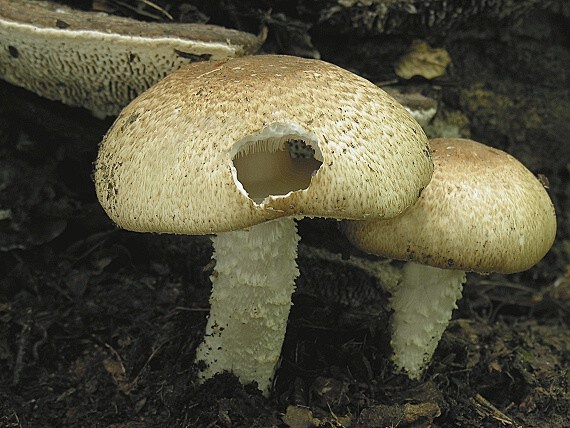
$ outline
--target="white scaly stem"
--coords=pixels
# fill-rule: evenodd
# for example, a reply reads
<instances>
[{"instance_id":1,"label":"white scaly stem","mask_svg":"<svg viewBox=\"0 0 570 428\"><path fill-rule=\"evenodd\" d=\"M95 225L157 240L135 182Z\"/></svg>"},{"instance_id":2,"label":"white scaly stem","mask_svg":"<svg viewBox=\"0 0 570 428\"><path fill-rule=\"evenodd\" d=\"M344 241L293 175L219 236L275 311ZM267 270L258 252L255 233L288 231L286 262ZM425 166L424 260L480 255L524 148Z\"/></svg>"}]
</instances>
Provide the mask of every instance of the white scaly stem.
<instances>
[{"instance_id":1,"label":"white scaly stem","mask_svg":"<svg viewBox=\"0 0 570 428\"><path fill-rule=\"evenodd\" d=\"M394 353L392 358L396 366L403 371L412 379L418 379L430 361L441 337L451 318L453 310L457 307L456 302L460 299L466 276L464 271L441 269L415 263L409 262L404 266L401 286L393 290L391 305L394 312L392 318L392 346Z\"/></svg>"},{"instance_id":2,"label":"white scaly stem","mask_svg":"<svg viewBox=\"0 0 570 428\"><path fill-rule=\"evenodd\" d=\"M298 237L295 221L291 218L282 218L251 227L247 230L222 233L213 238L215 263L215 271L211 277L212 282L211 307L204 340L197 350L196 361L205 361L206 367L201 373L203 380L223 371L231 371L245 384L256 381L260 390L267 394L271 386L281 351L291 305L291 298L299 272L296 264Z\"/></svg>"}]
</instances>

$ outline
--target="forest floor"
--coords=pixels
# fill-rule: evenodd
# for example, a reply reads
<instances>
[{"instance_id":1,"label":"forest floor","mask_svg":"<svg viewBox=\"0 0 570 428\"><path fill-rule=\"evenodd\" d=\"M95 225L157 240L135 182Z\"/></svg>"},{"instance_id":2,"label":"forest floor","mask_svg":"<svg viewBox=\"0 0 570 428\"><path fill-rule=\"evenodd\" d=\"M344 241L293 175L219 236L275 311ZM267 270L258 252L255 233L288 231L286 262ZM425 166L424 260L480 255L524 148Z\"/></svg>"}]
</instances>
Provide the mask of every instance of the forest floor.
<instances>
[{"instance_id":1,"label":"forest floor","mask_svg":"<svg viewBox=\"0 0 570 428\"><path fill-rule=\"evenodd\" d=\"M98 143L113 119L97 120L86 112L43 99L0 81L0 405L0 427L431 427L570 427L570 333L568 326L570 311L570 148L567 137L570 133L570 38L555 29L569 28L568 12L538 9L510 26L475 28L466 32L426 33L421 36L449 51L453 64L442 79L402 81L394 73L392 65L417 35L410 33L388 35L343 24L344 31L317 24L313 14L298 8L264 16L271 32L265 51L320 56L377 82L419 92L437 100L440 110L428 129L432 136L451 131L505 149L521 159L530 169L547 177L559 218L559 231L553 250L533 269L516 275L469 275L461 301L425 375L417 382L395 373L390 359L388 297L372 274L347 261L353 258L385 263L351 248L332 222L320 219L300 221L299 277L278 374L271 396L265 399L254 386L243 386L227 373L198 386L193 354L203 335L208 309L212 248L208 237L138 234L117 229L98 205L91 176Z\"/></svg>"}]
</instances>

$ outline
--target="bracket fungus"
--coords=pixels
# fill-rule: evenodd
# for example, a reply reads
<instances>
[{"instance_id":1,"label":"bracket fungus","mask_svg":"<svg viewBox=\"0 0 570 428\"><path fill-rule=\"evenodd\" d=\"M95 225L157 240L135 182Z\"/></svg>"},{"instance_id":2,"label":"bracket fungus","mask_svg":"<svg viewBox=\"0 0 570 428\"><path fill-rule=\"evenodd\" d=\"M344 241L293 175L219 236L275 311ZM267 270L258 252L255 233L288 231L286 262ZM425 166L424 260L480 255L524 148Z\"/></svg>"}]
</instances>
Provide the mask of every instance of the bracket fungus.
<instances>
[{"instance_id":1,"label":"bracket fungus","mask_svg":"<svg viewBox=\"0 0 570 428\"><path fill-rule=\"evenodd\" d=\"M228 58L254 53L264 41L264 32L258 36L214 25L175 23L151 23L99 13L81 11L46 1L22 0L0 0L0 77L10 83L22 87L48 99L57 100L69 105L87 108L97 117L115 115L136 96L177 68L190 62Z\"/></svg>"},{"instance_id":2,"label":"bracket fungus","mask_svg":"<svg viewBox=\"0 0 570 428\"><path fill-rule=\"evenodd\" d=\"M173 73L137 98L123 110L102 141L95 168L95 181L98 198L108 215L118 225L131 231L188 234L216 234L213 240L216 265L212 280L211 308L203 344L198 347L196 360L206 362L202 380L223 371L231 371L245 383L256 381L260 390L268 394L279 358L298 271L296 261L298 236L294 220L304 216L343 219L386 218L395 216L413 203L432 177L433 165L426 136L410 114L386 93L366 80L324 61L265 54L215 62L194 63Z\"/></svg>"},{"instance_id":3,"label":"bracket fungus","mask_svg":"<svg viewBox=\"0 0 570 428\"><path fill-rule=\"evenodd\" d=\"M543 258L553 243L556 231L556 218L553 205L541 182L515 158L502 151L471 140L441 138L430 141L435 166L433 178L416 203L394 219L344 222L341 228L356 247L373 254L408 261L404 267L402 281L392 292L392 343L394 364L411 378L419 378L432 356L462 292L466 271L512 273L529 269Z\"/></svg>"}]
</instances>

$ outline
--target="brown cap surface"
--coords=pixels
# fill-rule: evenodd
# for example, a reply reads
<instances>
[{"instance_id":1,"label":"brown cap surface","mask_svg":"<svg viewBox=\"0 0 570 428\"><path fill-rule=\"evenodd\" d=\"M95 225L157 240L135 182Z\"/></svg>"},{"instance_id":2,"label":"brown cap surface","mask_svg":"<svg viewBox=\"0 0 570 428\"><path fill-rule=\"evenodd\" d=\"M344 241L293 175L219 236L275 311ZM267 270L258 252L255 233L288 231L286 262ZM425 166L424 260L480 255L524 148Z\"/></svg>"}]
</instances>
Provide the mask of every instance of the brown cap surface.
<instances>
[{"instance_id":1,"label":"brown cap surface","mask_svg":"<svg viewBox=\"0 0 570 428\"><path fill-rule=\"evenodd\" d=\"M348 222L342 227L352 243L365 251L387 257L405 260L411 260L436 267L470 271L511 273L528 269L539 261L547 252L553 243L556 231L556 219L553 205L546 191L537 178L516 159L504 152L469 139L430 139L435 168L432 180L422 193L419 200L400 216L389 220L358 222Z\"/></svg>"},{"instance_id":2,"label":"brown cap surface","mask_svg":"<svg viewBox=\"0 0 570 428\"><path fill-rule=\"evenodd\" d=\"M57 100L69 105L85 107L98 116L115 115L136 96L174 70L193 61L226 58L254 53L264 41L262 37L213 25L198 24L145 22L100 13L88 12L69 8L53 2L45 1L0 0L0 78L50 99Z\"/></svg>"},{"instance_id":3,"label":"brown cap surface","mask_svg":"<svg viewBox=\"0 0 570 428\"><path fill-rule=\"evenodd\" d=\"M110 217L119 225L129 230L197 234L214 233L245 228L277 217L298 215L360 219L372 216L385 218L395 216L415 201L420 191L429 181L433 168L427 140L421 128L406 110L383 91L368 81L338 67L322 61L285 56L266 55L245 57L226 61L195 63L172 74L140 96L124 109L102 142L96 164L95 179L98 198ZM240 143L268 137L285 141L302 140L315 150L315 156L322 164L310 179L308 187L284 194L272 195L262 202L252 200L240 186L232 160Z\"/></svg>"}]
</instances>

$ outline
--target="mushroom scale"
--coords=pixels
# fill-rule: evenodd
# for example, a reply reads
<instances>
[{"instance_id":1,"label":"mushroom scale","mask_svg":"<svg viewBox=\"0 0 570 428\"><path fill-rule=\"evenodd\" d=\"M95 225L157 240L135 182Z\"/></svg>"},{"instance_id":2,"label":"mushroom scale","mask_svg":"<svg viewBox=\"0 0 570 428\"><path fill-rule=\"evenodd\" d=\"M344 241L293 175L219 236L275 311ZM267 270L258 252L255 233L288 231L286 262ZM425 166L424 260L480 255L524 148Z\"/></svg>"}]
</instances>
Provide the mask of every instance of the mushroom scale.
<instances>
[{"instance_id":1,"label":"mushroom scale","mask_svg":"<svg viewBox=\"0 0 570 428\"><path fill-rule=\"evenodd\" d=\"M134 231L191 234L217 234L213 239L216 268L212 276L211 308L204 341L197 349L197 359L206 362L200 378L204 380L224 370L234 372L243 383L256 382L263 393L269 393L282 345L298 270L296 263L298 237L294 220L306 215L341 219L395 216L414 203L434 171L426 135L405 109L372 83L327 62L286 56L268 55L191 64L171 74L137 98L122 111L100 145L94 176L98 199L110 218L123 228Z\"/></svg>"},{"instance_id":2,"label":"mushroom scale","mask_svg":"<svg viewBox=\"0 0 570 428\"><path fill-rule=\"evenodd\" d=\"M402 214L392 219L344 223L341 228L352 243L364 251L386 257L411 261L404 267L402 284L393 291L392 345L394 363L412 378L418 378L431 358L455 307L456 300L460 298L466 271L512 273L528 269L540 261L552 246L556 232L556 216L552 202L541 182L515 158L504 152L471 140L442 138L430 140L435 166L433 178L416 203Z\"/></svg>"}]
</instances>

